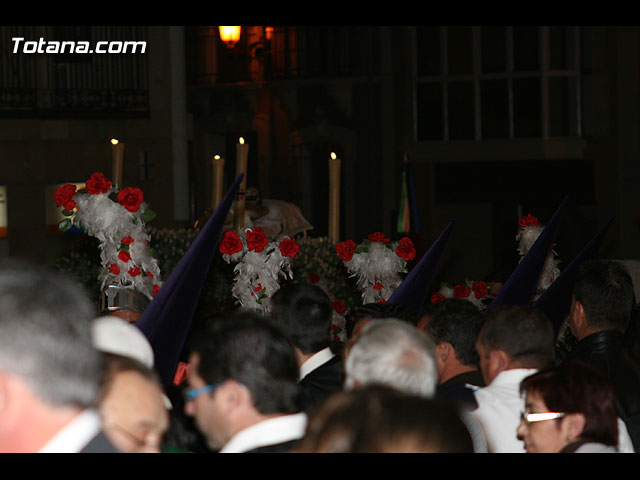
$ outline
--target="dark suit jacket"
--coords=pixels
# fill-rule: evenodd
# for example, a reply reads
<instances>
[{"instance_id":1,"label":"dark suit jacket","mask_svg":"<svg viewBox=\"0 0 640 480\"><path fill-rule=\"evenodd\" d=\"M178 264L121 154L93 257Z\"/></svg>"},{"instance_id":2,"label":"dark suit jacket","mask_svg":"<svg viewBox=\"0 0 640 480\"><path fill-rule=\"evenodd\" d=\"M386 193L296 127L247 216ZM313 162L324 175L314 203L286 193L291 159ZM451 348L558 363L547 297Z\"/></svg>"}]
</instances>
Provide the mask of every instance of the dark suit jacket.
<instances>
[{"instance_id":1,"label":"dark suit jacket","mask_svg":"<svg viewBox=\"0 0 640 480\"><path fill-rule=\"evenodd\" d=\"M618 402L619 414L626 425L636 451L640 451L640 366L628 353L624 345L624 334L613 330L606 330L591 334L578 342L564 360L564 362L577 361L588 364L601 372L610 380Z\"/></svg>"},{"instance_id":2,"label":"dark suit jacket","mask_svg":"<svg viewBox=\"0 0 640 480\"><path fill-rule=\"evenodd\" d=\"M102 431L101 431L78 453L122 453L118 450L117 450Z\"/></svg>"},{"instance_id":3,"label":"dark suit jacket","mask_svg":"<svg viewBox=\"0 0 640 480\"><path fill-rule=\"evenodd\" d=\"M475 399L474 390L465 385L469 384L480 387L485 386L480 371L476 371L464 373L451 378L438 386L436 392L436 398L443 400L450 401L460 408L471 410L477 408L477 403Z\"/></svg>"},{"instance_id":4,"label":"dark suit jacket","mask_svg":"<svg viewBox=\"0 0 640 480\"><path fill-rule=\"evenodd\" d=\"M339 355L335 355L333 358L308 374L299 382L301 389L301 409L308 414L317 406L325 400L330 395L342 389L344 378L343 364L342 359Z\"/></svg>"}]
</instances>

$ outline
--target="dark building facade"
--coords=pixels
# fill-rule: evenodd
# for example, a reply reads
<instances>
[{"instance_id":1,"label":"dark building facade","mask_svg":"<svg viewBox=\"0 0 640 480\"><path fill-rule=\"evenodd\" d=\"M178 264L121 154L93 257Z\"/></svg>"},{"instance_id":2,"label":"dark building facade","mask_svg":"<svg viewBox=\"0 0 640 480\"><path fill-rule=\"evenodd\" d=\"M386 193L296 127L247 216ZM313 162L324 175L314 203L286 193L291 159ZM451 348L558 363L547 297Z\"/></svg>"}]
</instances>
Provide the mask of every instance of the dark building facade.
<instances>
[{"instance_id":1,"label":"dark building facade","mask_svg":"<svg viewBox=\"0 0 640 480\"><path fill-rule=\"evenodd\" d=\"M634 259L639 256L638 192L639 56L639 27L360 26L243 26L239 42L231 48L220 40L217 26L155 27L93 27L4 27L0 100L0 184L6 188L8 233L0 250L1 256L36 252L45 261L60 251L65 240L46 233L45 186L61 182L85 180L94 171L111 171L109 137L119 137L125 144L125 183L140 186L158 214L158 225L190 225L212 205L212 156L225 157L225 185L235 176L235 144L241 135L250 144L247 185L259 187L263 197L290 201L299 206L314 228L313 235L328 234L328 164L330 151L341 157L341 238L359 240L375 230L393 234L399 203L403 162L406 157L413 168L419 224L419 250L425 251L451 218L458 220L441 269L449 281L478 278L496 268L509 267L516 259L517 219L528 212L546 221L567 194L571 199L557 239L557 255L567 262L612 215L617 216L600 254L611 258ZM134 55L16 55L9 39L19 34L25 37L147 39L147 52Z\"/></svg>"}]
</instances>

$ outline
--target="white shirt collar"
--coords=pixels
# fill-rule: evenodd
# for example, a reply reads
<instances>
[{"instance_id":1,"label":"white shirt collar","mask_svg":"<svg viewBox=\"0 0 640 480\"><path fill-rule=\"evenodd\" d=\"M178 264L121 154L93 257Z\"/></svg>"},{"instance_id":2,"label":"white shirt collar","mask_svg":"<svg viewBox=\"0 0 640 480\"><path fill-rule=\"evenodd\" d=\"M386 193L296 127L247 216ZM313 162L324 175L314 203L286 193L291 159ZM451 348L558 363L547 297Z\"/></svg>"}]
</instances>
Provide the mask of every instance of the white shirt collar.
<instances>
[{"instance_id":1,"label":"white shirt collar","mask_svg":"<svg viewBox=\"0 0 640 480\"><path fill-rule=\"evenodd\" d=\"M39 453L77 453L91 441L100 431L100 420L98 414L93 410L87 409L80 413L55 434L39 451Z\"/></svg>"},{"instance_id":2,"label":"white shirt collar","mask_svg":"<svg viewBox=\"0 0 640 480\"><path fill-rule=\"evenodd\" d=\"M290 414L274 417L255 424L237 433L220 451L220 453L242 453L260 447L278 444L293 440L301 439L304 435L307 422L307 416L304 412L295 414Z\"/></svg>"},{"instance_id":3,"label":"white shirt collar","mask_svg":"<svg viewBox=\"0 0 640 480\"><path fill-rule=\"evenodd\" d=\"M299 371L299 380L301 380L307 375L330 360L336 355L331 351L330 347L326 347L326 348L316 353L308 359L300 366Z\"/></svg>"}]
</instances>

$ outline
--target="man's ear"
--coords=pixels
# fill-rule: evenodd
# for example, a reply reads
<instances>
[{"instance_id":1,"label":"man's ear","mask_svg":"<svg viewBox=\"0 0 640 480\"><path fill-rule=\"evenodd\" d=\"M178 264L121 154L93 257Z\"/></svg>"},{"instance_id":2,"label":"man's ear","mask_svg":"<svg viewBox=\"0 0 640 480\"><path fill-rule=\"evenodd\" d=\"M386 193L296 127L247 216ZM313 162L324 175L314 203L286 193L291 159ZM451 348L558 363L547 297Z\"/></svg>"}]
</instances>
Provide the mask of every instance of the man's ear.
<instances>
[{"instance_id":1,"label":"man's ear","mask_svg":"<svg viewBox=\"0 0 640 480\"><path fill-rule=\"evenodd\" d=\"M229 413L238 408L247 404L252 404L251 395L249 391L245 386L229 378L219 389L217 401L219 398L221 409L225 412Z\"/></svg>"},{"instance_id":2,"label":"man's ear","mask_svg":"<svg viewBox=\"0 0 640 480\"><path fill-rule=\"evenodd\" d=\"M445 362L449 356L453 353L453 346L448 342L444 341L439 343L436 347L436 353L438 357L441 362Z\"/></svg>"},{"instance_id":3,"label":"man's ear","mask_svg":"<svg viewBox=\"0 0 640 480\"><path fill-rule=\"evenodd\" d=\"M573 298L570 310L570 328L573 335L579 338L581 333L585 330L586 326L586 314L583 306L581 302Z\"/></svg>"},{"instance_id":4,"label":"man's ear","mask_svg":"<svg viewBox=\"0 0 640 480\"><path fill-rule=\"evenodd\" d=\"M509 368L510 362L510 357L504 350L500 349L493 349L489 354L489 371L493 379L500 373Z\"/></svg>"}]
</instances>

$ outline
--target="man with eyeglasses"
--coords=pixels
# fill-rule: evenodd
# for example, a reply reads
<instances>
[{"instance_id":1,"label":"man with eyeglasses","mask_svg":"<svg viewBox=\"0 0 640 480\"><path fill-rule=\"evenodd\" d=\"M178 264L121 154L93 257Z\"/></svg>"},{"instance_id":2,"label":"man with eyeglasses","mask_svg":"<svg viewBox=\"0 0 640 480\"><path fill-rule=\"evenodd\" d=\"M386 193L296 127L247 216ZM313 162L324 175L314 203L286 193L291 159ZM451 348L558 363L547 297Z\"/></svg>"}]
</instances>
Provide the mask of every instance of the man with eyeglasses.
<instances>
[{"instance_id":1,"label":"man with eyeglasses","mask_svg":"<svg viewBox=\"0 0 640 480\"><path fill-rule=\"evenodd\" d=\"M281 332L261 317L249 312L243 312L227 318L218 319L194 336L190 348L190 371L188 381L188 389L184 392L185 412L194 417L196 424L207 439L210 448L221 453L289 452L303 436L307 421L306 414L300 412L299 401L298 369L293 348Z\"/></svg>"}]
</instances>

